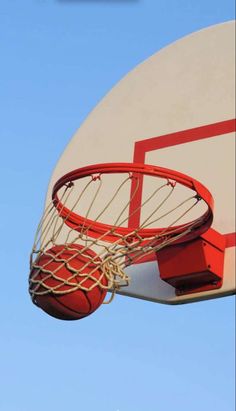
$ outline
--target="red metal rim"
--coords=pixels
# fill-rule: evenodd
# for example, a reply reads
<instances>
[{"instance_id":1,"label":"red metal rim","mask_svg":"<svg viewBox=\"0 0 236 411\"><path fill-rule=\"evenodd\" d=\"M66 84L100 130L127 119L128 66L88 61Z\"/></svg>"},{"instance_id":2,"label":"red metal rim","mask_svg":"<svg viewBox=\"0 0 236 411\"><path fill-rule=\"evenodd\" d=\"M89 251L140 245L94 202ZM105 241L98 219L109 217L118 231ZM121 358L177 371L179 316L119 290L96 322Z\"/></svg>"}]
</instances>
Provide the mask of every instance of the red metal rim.
<instances>
[{"instance_id":1,"label":"red metal rim","mask_svg":"<svg viewBox=\"0 0 236 411\"><path fill-rule=\"evenodd\" d=\"M81 227L86 230L87 229L86 233L93 238L97 238L103 236L103 241L113 242L117 241L117 235L122 236L129 236L134 230L134 228L114 226L88 219L73 212L62 204L58 197L58 191L65 185L82 178L90 176L96 178L103 174L120 173L138 173L143 175L147 175L155 177L159 177L182 184L184 186L195 191L197 196L207 204L208 208L203 215L199 224L195 226L193 230L175 242L183 242L191 240L206 232L211 226L213 219L213 213L214 201L212 196L208 189L202 184L196 180L182 173L169 169L156 166L136 163L106 163L104 164L97 164L88 166L74 170L66 174L57 181L53 187L52 196L53 203L61 217L65 219L65 224L77 231L81 231ZM153 236L157 236L165 230L165 235L174 238L186 230L186 225L175 226L175 232L172 234L173 228L154 228L140 229L138 233L140 237L142 237L144 241ZM189 222L194 224L194 220Z\"/></svg>"}]
</instances>

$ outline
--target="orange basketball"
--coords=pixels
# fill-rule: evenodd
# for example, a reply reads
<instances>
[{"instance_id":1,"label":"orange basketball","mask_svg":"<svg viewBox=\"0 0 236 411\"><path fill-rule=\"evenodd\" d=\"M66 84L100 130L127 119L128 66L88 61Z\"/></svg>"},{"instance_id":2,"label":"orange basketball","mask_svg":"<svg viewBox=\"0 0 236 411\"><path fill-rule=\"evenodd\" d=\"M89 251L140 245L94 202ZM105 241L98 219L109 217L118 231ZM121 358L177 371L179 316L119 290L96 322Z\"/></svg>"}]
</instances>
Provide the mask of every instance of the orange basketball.
<instances>
[{"instance_id":1,"label":"orange basketball","mask_svg":"<svg viewBox=\"0 0 236 411\"><path fill-rule=\"evenodd\" d=\"M89 315L95 311L102 303L106 295L107 290L100 286L107 286L107 279L98 266L100 259L92 250L86 249L79 254L84 247L77 244L67 244L66 249L64 245L57 245L46 251L46 253L40 255L38 259L33 263L40 268L33 267L30 274L30 290L32 297L34 303L50 315L56 318L64 320L73 320L80 319ZM78 284L86 289L78 288ZM98 284L95 283L99 280ZM44 294L40 293L47 292Z\"/></svg>"}]
</instances>

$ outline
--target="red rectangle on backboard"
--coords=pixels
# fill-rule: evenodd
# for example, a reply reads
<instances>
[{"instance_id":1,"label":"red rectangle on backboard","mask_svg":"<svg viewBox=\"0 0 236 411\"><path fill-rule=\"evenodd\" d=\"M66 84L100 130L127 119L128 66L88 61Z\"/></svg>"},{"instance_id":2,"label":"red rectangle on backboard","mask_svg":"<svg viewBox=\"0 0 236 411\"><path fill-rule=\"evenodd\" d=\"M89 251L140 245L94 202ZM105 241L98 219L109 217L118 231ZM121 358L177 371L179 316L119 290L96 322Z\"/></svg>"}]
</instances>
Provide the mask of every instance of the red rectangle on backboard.
<instances>
[{"instance_id":1,"label":"red rectangle on backboard","mask_svg":"<svg viewBox=\"0 0 236 411\"><path fill-rule=\"evenodd\" d=\"M133 162L138 163L145 163L146 153L177 145L184 144L195 141L218 136L230 133L235 132L236 128L236 123L234 118L226 121L219 122L185 130L163 135L139 141L136 142L134 148ZM132 201L130 205L129 216L130 214L129 223L129 227L135 228L140 225L143 181L143 177L140 177L139 188L135 196L135 201ZM225 233L224 235L226 239L226 247L232 247L236 245L235 236L235 232L231 233ZM132 184L131 191L131 199L135 188ZM133 212L139 208L140 207L139 211ZM153 255L151 259L153 261Z\"/></svg>"}]
</instances>

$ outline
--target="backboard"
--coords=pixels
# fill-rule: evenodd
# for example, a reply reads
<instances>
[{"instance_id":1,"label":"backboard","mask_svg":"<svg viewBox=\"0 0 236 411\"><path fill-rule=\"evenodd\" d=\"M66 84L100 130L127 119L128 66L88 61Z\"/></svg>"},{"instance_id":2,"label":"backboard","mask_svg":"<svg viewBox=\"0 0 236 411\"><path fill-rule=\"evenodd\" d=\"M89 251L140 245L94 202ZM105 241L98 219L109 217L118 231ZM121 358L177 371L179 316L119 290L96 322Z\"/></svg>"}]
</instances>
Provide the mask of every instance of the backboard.
<instances>
[{"instance_id":1,"label":"backboard","mask_svg":"<svg viewBox=\"0 0 236 411\"><path fill-rule=\"evenodd\" d=\"M170 168L189 175L204 184L211 192L215 201L215 208L213 228L225 236L226 245L223 286L219 289L184 295L176 295L174 288L160 279L157 261L146 261L126 268L131 280L130 286L122 288L121 294L167 304L179 304L233 294L235 290L234 264L235 242L234 202L235 196L235 93L235 65L234 22L227 22L194 33L164 48L136 67L109 92L91 113L75 134L56 165L49 185L46 205L50 201L53 184L62 176L76 168L99 163L124 162L134 162L150 164ZM84 204L84 213L88 205Z\"/></svg>"}]
</instances>

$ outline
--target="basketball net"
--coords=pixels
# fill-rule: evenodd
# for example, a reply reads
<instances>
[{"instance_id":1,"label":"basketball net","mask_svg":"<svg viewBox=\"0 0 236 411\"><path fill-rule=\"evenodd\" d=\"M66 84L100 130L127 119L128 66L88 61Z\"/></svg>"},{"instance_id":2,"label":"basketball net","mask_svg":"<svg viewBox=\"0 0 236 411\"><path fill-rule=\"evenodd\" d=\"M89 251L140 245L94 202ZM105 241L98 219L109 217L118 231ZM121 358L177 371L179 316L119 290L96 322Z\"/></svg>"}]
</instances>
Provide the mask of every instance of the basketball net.
<instances>
[{"instance_id":1,"label":"basketball net","mask_svg":"<svg viewBox=\"0 0 236 411\"><path fill-rule=\"evenodd\" d=\"M204 223L206 216L202 210L198 211L199 215L189 222L185 220L202 203L202 199L196 191L184 188L187 193L181 194L181 201L172 201L178 188L182 185L175 181L163 176L150 176L154 182L142 201L135 209L133 205L143 183L143 173L126 171L119 174L93 174L89 174L81 179L63 183L57 192L57 201L54 197L45 210L36 233L30 261L31 272L35 270L29 281L29 290L33 300L36 295L55 294L64 294L63 285L67 285L67 293L80 289L88 292L90 287L83 287L86 281L75 284L75 279L78 274L75 269L70 266L70 259L63 258L63 250L73 250L73 256L79 255L83 256L84 265L79 272L85 279L92 279L93 286L98 286L111 292L110 302L116 293L123 287L127 287L130 283L130 279L126 272L126 267L140 263L163 248L182 240ZM61 279L56 275L60 267L53 271L48 268L50 261L60 261L71 273L70 280ZM98 279L93 277L94 272L99 269L107 279L107 286ZM39 266L37 262L43 253L51 257L45 266ZM48 252L52 247L63 244L65 246L55 256ZM138 215L140 219L138 226L130 227L130 222ZM48 285L48 278L56 279L57 283L55 287ZM99 229L101 221L105 221L110 218L109 224L101 224L103 230ZM38 274L40 270L47 274L42 279ZM83 268L90 266L90 271L83 274ZM109 199L104 195L107 191L108 185L110 190ZM86 210L81 218L81 211L86 202ZM96 252L88 256L87 249ZM129 193L124 203L124 192ZM165 227L161 229L155 230L156 225ZM78 249L72 246L77 245L83 246ZM79 215L78 224L75 217ZM209 204L203 201L205 207Z\"/></svg>"}]
</instances>

